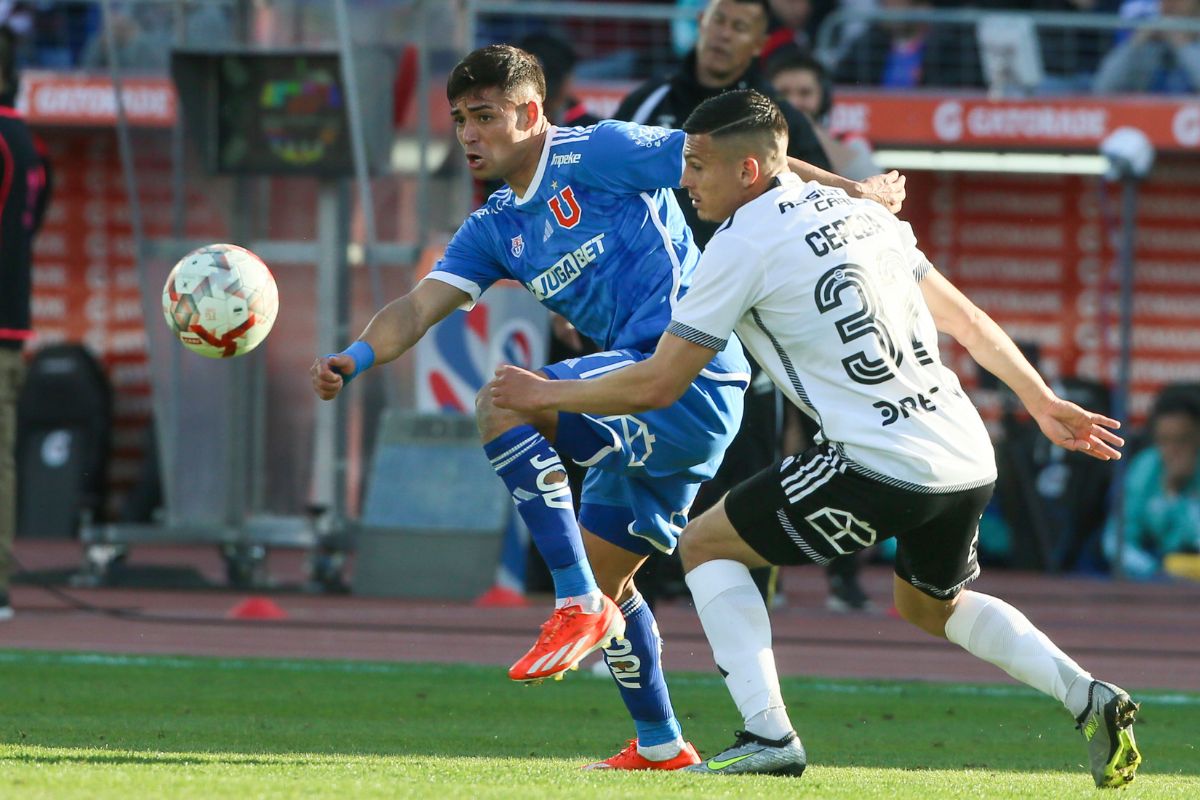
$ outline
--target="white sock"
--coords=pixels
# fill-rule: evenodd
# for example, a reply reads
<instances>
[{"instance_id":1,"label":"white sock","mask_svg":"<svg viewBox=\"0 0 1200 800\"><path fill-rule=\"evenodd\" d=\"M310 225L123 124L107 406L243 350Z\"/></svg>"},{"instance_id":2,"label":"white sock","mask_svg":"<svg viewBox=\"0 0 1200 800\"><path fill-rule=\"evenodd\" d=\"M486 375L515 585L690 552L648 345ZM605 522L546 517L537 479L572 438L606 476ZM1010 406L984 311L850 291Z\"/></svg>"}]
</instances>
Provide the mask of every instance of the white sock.
<instances>
[{"instance_id":1,"label":"white sock","mask_svg":"<svg viewBox=\"0 0 1200 800\"><path fill-rule=\"evenodd\" d=\"M785 707L779 706L766 709L745 722L745 730L767 739L778 740L788 735L793 729Z\"/></svg>"},{"instance_id":2,"label":"white sock","mask_svg":"<svg viewBox=\"0 0 1200 800\"><path fill-rule=\"evenodd\" d=\"M945 626L946 637L972 654L999 667L1016 679L1057 699L1077 718L1086 709L1088 692L1092 677L1053 643L1018 610L1000 599L976 592L963 592Z\"/></svg>"},{"instance_id":3,"label":"white sock","mask_svg":"<svg viewBox=\"0 0 1200 800\"><path fill-rule=\"evenodd\" d=\"M685 746L685 742L682 738L678 738L674 741L650 746L644 746L639 743L637 749L639 754L648 760L653 761L666 761L676 757L680 754Z\"/></svg>"},{"instance_id":4,"label":"white sock","mask_svg":"<svg viewBox=\"0 0 1200 800\"><path fill-rule=\"evenodd\" d=\"M584 613L599 613L603 607L602 605L603 595L599 590L595 590L586 594L556 599L555 608L562 608L569 605L580 605Z\"/></svg>"},{"instance_id":5,"label":"white sock","mask_svg":"<svg viewBox=\"0 0 1200 800\"><path fill-rule=\"evenodd\" d=\"M780 738L792 730L782 698L771 643L771 631L767 608L745 565L731 560L716 560L704 563L687 574L685 578L718 667L723 671L728 689L744 720L748 731L772 739Z\"/></svg>"}]
</instances>

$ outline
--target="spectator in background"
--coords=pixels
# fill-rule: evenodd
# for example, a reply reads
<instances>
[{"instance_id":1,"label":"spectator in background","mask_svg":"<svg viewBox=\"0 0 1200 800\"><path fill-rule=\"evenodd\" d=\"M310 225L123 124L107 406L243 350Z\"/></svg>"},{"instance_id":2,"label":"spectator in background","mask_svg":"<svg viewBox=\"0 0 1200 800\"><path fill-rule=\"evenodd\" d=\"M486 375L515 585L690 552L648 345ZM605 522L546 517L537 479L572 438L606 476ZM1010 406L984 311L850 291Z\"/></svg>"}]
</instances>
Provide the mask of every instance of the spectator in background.
<instances>
[{"instance_id":1,"label":"spectator in background","mask_svg":"<svg viewBox=\"0 0 1200 800\"><path fill-rule=\"evenodd\" d=\"M665 79L654 79L642 84L623 100L614 116L618 119L671 128L678 127L702 101L728 90L752 88L774 98L774 93L760 71L757 58L766 41L768 12L766 0L710 0L701 17L697 46L685 57L680 69ZM785 111L790 130L789 155L824 169L830 169L830 163L808 118L789 106ZM702 248L716 231L717 224L699 220L685 191L676 189L676 196L697 242Z\"/></svg>"},{"instance_id":2,"label":"spectator in background","mask_svg":"<svg viewBox=\"0 0 1200 800\"><path fill-rule=\"evenodd\" d=\"M895 89L927 87L981 88L985 85L973 26L931 24L926 22L894 21L874 24L850 44L834 70L834 81L839 84L863 84ZM936 4L931 0L882 0L882 8L891 11L930 11Z\"/></svg>"},{"instance_id":3,"label":"spectator in background","mask_svg":"<svg viewBox=\"0 0 1200 800\"><path fill-rule=\"evenodd\" d=\"M41 224L49 197L48 163L23 119L13 108L18 86L18 77L15 62L15 36L9 28L0 26L0 140L5 156L0 162L0 185L4 185L6 194L0 198L0 622L13 616L8 590L12 563L11 556L16 523L16 473L15 454L17 401L24 374L24 365L21 352L24 342L31 338L31 267L33 238Z\"/></svg>"},{"instance_id":4,"label":"spectator in background","mask_svg":"<svg viewBox=\"0 0 1200 800\"><path fill-rule=\"evenodd\" d=\"M812 52L815 35L815 28L810 27L814 10L812 0L768 0L769 16L768 36L761 52L761 57L764 64L777 52L783 49L798 49L804 52Z\"/></svg>"},{"instance_id":5,"label":"spectator in background","mask_svg":"<svg viewBox=\"0 0 1200 800\"><path fill-rule=\"evenodd\" d=\"M1124 556L1118 553L1115 521L1111 520L1105 534L1105 553L1111 564L1119 559L1125 575L1136 578L1151 578L1161 574L1164 556L1174 553L1200 553L1200 394L1166 390L1156 400L1151 419L1152 444L1134 457L1129 465L1125 480L1122 515L1124 522Z\"/></svg>"},{"instance_id":6,"label":"spectator in background","mask_svg":"<svg viewBox=\"0 0 1200 800\"><path fill-rule=\"evenodd\" d=\"M806 115L814 124L814 131L833 164L833 171L856 180L863 180L882 171L873 158L870 143L860 135L835 135L829 128L834 99L832 83L824 66L812 56L794 47L785 47L776 51L773 57L767 61L765 72L773 88L781 99Z\"/></svg>"},{"instance_id":7,"label":"spectator in background","mask_svg":"<svg viewBox=\"0 0 1200 800\"><path fill-rule=\"evenodd\" d=\"M1168 94L1188 94L1200 92L1200 34L1176 29L1149 29L1143 28L1110 52L1100 65L1094 84L1094 91L1098 94L1141 92ZM1200 0L1161 0L1159 17L1200 20Z\"/></svg>"}]
</instances>

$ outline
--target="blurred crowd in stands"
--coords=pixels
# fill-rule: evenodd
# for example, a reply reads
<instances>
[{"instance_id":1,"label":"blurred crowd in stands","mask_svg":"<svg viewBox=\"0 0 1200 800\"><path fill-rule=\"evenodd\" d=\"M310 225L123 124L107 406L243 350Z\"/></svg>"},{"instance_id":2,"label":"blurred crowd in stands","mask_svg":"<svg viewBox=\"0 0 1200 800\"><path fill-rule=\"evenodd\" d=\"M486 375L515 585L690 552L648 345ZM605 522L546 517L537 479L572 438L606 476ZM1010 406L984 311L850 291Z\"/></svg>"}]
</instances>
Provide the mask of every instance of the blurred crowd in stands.
<instances>
[{"instance_id":1,"label":"blurred crowd in stands","mask_svg":"<svg viewBox=\"0 0 1200 800\"><path fill-rule=\"evenodd\" d=\"M101 70L108 67L108 50L102 28L103 8L99 2L78 2L59 0L0 0L0 23L14 31L22 43L19 56L24 68ZM161 72L167 68L171 46L176 40L196 44L211 44L229 40L233 5L224 3L193 3L185 8L181 23L177 22L176 4L167 2L113 2L110 22L118 64L130 70Z\"/></svg>"},{"instance_id":2,"label":"blurred crowd in stands","mask_svg":"<svg viewBox=\"0 0 1200 800\"><path fill-rule=\"evenodd\" d=\"M1006 94L1151 92L1173 94L1200 92L1200 0L880 0L768 0L773 19L770 39L763 53L764 63L776 52L808 53L821 63L835 84L885 87L895 89L930 88L987 89ZM579 76L638 80L674 66L695 43L697 23L688 13L672 24L639 19L575 20L568 24L581 58ZM55 69L106 69L109 51L102 30L101 3L63 0L0 0L0 21L20 37L22 66ZM205 46L229 40L236 2L187 3L183 5L144 1L112 3L111 25L119 64L131 70L165 70L172 41ZM480 39L515 41L551 23L522 15L499 15L480 18ZM312 0L258 0L250 4L259 15L287 5L318 10ZM675 0L676 6L700 13L705 0ZM1000 24L986 21L993 14L1008 14ZM1013 14L1032 15L1026 23L1014 21Z\"/></svg>"},{"instance_id":3,"label":"blurred crowd in stands","mask_svg":"<svg viewBox=\"0 0 1200 800\"><path fill-rule=\"evenodd\" d=\"M935 88L991 90L1007 94L1038 94L1144 92L1180 94L1200 91L1200 0L976 0L970 3L941 0L768 0L772 15L771 35L763 54L765 64L777 51L798 50L816 57L837 84L904 89ZM696 22L688 17L671 25L659 45L641 20L612 20L603 36L571 35L581 51L580 77L642 79L684 57L696 40ZM484 18L480 39L516 41L538 21ZM706 0L677 0L677 4L701 12ZM997 13L1007 15L999 24L986 21ZM1014 21L1013 14L1027 17L1026 24Z\"/></svg>"}]
</instances>

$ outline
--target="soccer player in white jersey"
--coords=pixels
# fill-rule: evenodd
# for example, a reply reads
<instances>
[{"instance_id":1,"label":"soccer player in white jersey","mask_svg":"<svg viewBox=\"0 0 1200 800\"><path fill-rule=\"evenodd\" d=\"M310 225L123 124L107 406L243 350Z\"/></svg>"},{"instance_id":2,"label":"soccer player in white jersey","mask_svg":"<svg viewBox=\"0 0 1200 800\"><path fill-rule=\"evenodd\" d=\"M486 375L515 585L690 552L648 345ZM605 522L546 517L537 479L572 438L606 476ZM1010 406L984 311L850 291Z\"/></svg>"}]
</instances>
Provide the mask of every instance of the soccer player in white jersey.
<instances>
[{"instance_id":1,"label":"soccer player in white jersey","mask_svg":"<svg viewBox=\"0 0 1200 800\"><path fill-rule=\"evenodd\" d=\"M976 558L978 521L995 483L995 455L979 415L938 355L937 332L950 334L984 367L1011 387L1052 443L1105 460L1120 458L1119 423L1056 397L999 326L936 271L918 248L910 227L876 205L792 176L784 164L787 128L775 104L753 90L726 93L701 104L686 122L684 185L702 219L725 220L701 258L691 290L679 303L653 357L591 381L545 381L516 367L501 367L491 389L495 405L528 411L554 409L589 414L645 411L670 404L735 333L791 401L819 423L823 436L816 446L741 482L722 502L686 526L680 545L686 577L717 664L746 723L732 748L687 769L714 774L803 772L807 758L784 707L774 662L768 613L747 569L769 564L827 563L889 537L898 538L893 598L901 617L935 636L944 637L1063 703L1085 735L1097 786L1120 786L1132 780L1141 759L1131 730L1137 706L1122 688L1094 679L1014 608L998 598L964 589L980 573Z\"/></svg>"},{"instance_id":2,"label":"soccer player in white jersey","mask_svg":"<svg viewBox=\"0 0 1200 800\"><path fill-rule=\"evenodd\" d=\"M689 288L699 254L673 192L682 178L684 135L681 131L607 120L589 127L557 128L544 115L545 76L533 55L509 45L490 45L468 54L449 74L446 97L471 175L507 184L462 224L434 269L412 291L381 309L346 351L317 358L310 370L315 393L328 401L364 369L399 358L454 309L469 308L496 280L515 279L604 351L545 366L542 373L557 379L590 377L647 357L670 320L671 310ZM476 411L483 447L552 573L557 605L531 649L508 670L514 681L537 681L561 675L600 647L638 733L625 750L592 766L623 769L676 769L700 761L675 718L660 663L661 638L652 612L635 587L633 575L653 550L672 552L699 484L713 475L741 419L748 368L739 344L712 355L687 397L658 412L602 418L568 414L521 414L495 408L485 390L477 396ZM577 520L562 457L589 467ZM861 186L796 161L796 168L854 189ZM875 185L896 200L902 200L902 183L883 176Z\"/></svg>"}]
</instances>

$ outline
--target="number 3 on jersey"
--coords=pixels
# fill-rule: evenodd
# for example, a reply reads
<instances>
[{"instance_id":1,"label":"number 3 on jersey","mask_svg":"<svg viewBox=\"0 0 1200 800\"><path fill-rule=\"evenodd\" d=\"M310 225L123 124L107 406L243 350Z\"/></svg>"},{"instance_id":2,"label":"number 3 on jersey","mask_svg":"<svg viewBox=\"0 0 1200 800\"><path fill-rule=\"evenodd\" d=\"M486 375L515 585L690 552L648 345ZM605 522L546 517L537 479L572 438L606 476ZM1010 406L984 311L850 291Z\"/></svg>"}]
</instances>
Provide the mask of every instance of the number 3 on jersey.
<instances>
[{"instance_id":1,"label":"number 3 on jersey","mask_svg":"<svg viewBox=\"0 0 1200 800\"><path fill-rule=\"evenodd\" d=\"M841 360L848 377L858 383L871 385L883 383L895 377L894 369L903 363L904 355L895 344L895 338L877 314L879 303L861 267L854 264L845 264L830 269L818 280L814 295L818 311L823 314L842 306L847 292L851 292L858 298L861 308L836 320L835 324L843 343L849 343L866 336L874 336L881 358L872 358L862 349ZM916 337L914 331L909 334L919 364L933 363L924 346Z\"/></svg>"}]
</instances>

